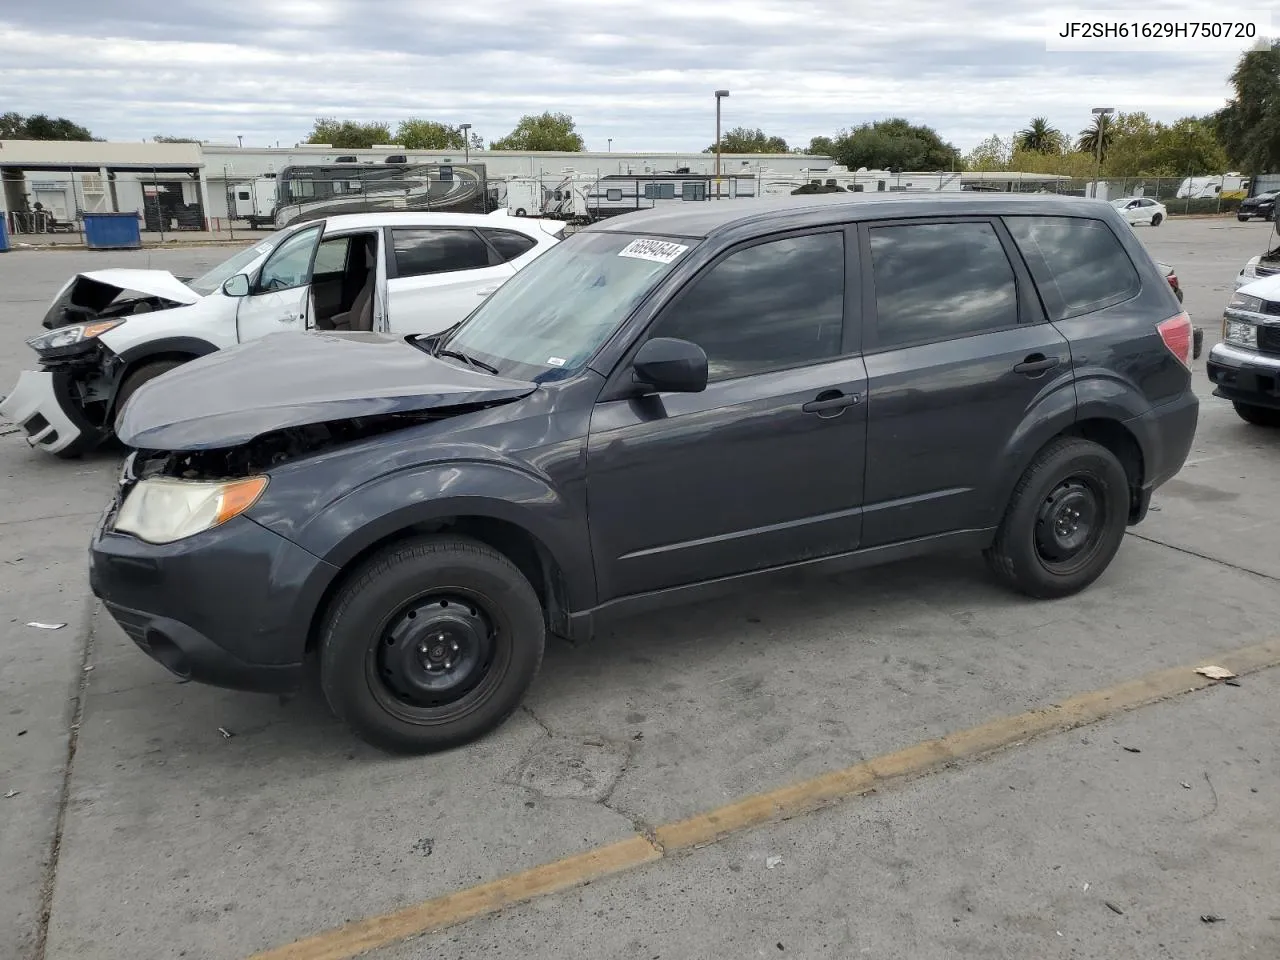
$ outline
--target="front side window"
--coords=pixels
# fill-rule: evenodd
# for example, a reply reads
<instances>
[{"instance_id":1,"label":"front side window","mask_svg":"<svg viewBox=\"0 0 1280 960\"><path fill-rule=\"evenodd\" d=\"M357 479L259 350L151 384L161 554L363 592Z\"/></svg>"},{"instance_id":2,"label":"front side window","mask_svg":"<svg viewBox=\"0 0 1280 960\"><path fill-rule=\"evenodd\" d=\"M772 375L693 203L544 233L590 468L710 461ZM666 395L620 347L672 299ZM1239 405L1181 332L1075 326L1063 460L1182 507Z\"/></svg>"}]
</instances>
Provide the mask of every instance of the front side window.
<instances>
[{"instance_id":1,"label":"front side window","mask_svg":"<svg viewBox=\"0 0 1280 960\"><path fill-rule=\"evenodd\" d=\"M584 232L570 237L543 253L491 294L439 347L472 356L498 369L503 375L538 381L560 380L579 371L671 269L688 255L694 241L639 237L634 235Z\"/></svg>"},{"instance_id":2,"label":"front side window","mask_svg":"<svg viewBox=\"0 0 1280 960\"><path fill-rule=\"evenodd\" d=\"M317 277L345 271L351 239L348 235L322 241L317 251L312 271L313 276Z\"/></svg>"},{"instance_id":3,"label":"front side window","mask_svg":"<svg viewBox=\"0 0 1280 960\"><path fill-rule=\"evenodd\" d=\"M402 278L483 268L491 265L488 247L473 230L465 228L432 228L428 229L396 229L392 231L394 255L398 277Z\"/></svg>"},{"instance_id":4,"label":"front side window","mask_svg":"<svg viewBox=\"0 0 1280 960\"><path fill-rule=\"evenodd\" d=\"M979 222L956 222L875 227L869 230L876 305L876 343L882 347L946 340L1013 326L1019 321L1015 274L993 225Z\"/></svg>"},{"instance_id":5,"label":"front side window","mask_svg":"<svg viewBox=\"0 0 1280 960\"><path fill-rule=\"evenodd\" d=\"M1024 253L1051 320L1064 320L1120 303L1137 295L1141 286L1139 275L1124 248L1106 223L1098 220L1072 217L1012 217L1005 217L1005 224Z\"/></svg>"},{"instance_id":6,"label":"front side window","mask_svg":"<svg viewBox=\"0 0 1280 960\"><path fill-rule=\"evenodd\" d=\"M649 336L679 338L698 344L708 356L709 380L723 380L837 357L841 351L844 305L845 257L843 232L828 232L765 242L733 253L699 277L660 319Z\"/></svg>"},{"instance_id":7,"label":"front side window","mask_svg":"<svg viewBox=\"0 0 1280 960\"><path fill-rule=\"evenodd\" d=\"M320 226L299 231L280 244L263 267L257 286L258 292L268 292L289 289L305 285L310 281L312 257L316 242L320 234Z\"/></svg>"}]
</instances>

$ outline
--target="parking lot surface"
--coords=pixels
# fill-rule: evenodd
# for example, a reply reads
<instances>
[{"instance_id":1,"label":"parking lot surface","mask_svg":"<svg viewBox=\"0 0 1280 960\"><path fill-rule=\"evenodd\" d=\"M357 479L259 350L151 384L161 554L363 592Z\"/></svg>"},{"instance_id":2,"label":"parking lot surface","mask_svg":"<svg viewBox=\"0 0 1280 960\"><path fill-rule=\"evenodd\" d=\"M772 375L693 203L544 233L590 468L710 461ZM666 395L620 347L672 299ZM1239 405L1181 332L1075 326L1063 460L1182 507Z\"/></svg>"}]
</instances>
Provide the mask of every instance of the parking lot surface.
<instances>
[{"instance_id":1,"label":"parking lot surface","mask_svg":"<svg viewBox=\"0 0 1280 960\"><path fill-rule=\"evenodd\" d=\"M553 643L524 711L480 744L431 758L390 758L355 741L329 714L313 682L289 702L180 683L134 648L88 596L84 548L118 466L118 451L64 463L30 451L15 434L0 436L0 778L0 859L0 956L28 958L241 957L610 843L743 797L1172 666L1199 662L1280 635L1280 524L1271 505L1280 468L1280 434L1247 425L1208 390L1200 360L1194 377L1203 407L1189 464L1162 489L1102 580L1077 598L1032 602L994 585L974 557L934 558L831 578L797 578L768 591L634 619L584 649ZM406 943L375 944L376 957L510 956L1260 957L1280 954L1280 829L1273 816L1280 790L1274 732L1280 671L1266 672L1002 751L998 756L914 780ZM25 345L55 289L77 269L156 265L189 276L226 257L225 247L130 253L47 252L0 255L0 391L32 357ZM1263 248L1270 224L1177 219L1138 233L1156 257L1175 266L1208 351L1239 265Z\"/></svg>"}]
</instances>

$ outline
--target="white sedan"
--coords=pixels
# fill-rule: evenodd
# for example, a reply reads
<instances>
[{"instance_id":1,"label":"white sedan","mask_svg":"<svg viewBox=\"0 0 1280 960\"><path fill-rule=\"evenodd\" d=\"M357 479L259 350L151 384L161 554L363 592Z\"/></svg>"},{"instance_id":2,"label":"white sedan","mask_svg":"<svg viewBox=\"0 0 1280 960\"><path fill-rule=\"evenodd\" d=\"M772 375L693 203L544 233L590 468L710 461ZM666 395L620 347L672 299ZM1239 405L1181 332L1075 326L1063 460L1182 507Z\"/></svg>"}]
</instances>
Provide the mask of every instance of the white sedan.
<instances>
[{"instance_id":1,"label":"white sedan","mask_svg":"<svg viewBox=\"0 0 1280 960\"><path fill-rule=\"evenodd\" d=\"M557 221L509 218L504 211L493 215L446 213L377 213L340 215L291 225L244 249L198 279L183 281L162 270L110 269L79 274L61 288L43 320L49 331L26 341L38 355L39 369L22 373L14 389L0 403L0 414L21 428L29 445L66 458L80 455L111 436L116 415L141 384L189 360L271 333L340 330L432 335L466 318L491 292L562 239L565 224Z\"/></svg>"},{"instance_id":2,"label":"white sedan","mask_svg":"<svg viewBox=\"0 0 1280 960\"><path fill-rule=\"evenodd\" d=\"M1144 197L1128 197L1112 201L1112 205L1124 216L1131 225L1146 224L1153 226L1159 226L1167 217L1167 208L1162 204L1150 198Z\"/></svg>"}]
</instances>

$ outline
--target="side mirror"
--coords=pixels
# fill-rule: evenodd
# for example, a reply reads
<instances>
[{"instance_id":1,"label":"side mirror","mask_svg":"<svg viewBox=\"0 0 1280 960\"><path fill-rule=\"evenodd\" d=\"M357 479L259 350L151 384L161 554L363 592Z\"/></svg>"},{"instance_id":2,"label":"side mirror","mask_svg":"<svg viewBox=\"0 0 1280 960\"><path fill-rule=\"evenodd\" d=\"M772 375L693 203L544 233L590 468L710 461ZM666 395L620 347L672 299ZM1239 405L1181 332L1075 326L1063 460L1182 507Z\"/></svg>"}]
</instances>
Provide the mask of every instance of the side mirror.
<instances>
[{"instance_id":1,"label":"side mirror","mask_svg":"<svg viewBox=\"0 0 1280 960\"><path fill-rule=\"evenodd\" d=\"M226 296L233 297L244 297L249 295L250 291L250 284L247 276L243 274L236 274L226 280L222 286L222 291Z\"/></svg>"},{"instance_id":2,"label":"side mirror","mask_svg":"<svg viewBox=\"0 0 1280 960\"><path fill-rule=\"evenodd\" d=\"M691 342L673 338L655 338L646 342L637 353L632 364L634 379L658 392L696 393L704 390L708 381L708 359L703 349Z\"/></svg>"}]
</instances>

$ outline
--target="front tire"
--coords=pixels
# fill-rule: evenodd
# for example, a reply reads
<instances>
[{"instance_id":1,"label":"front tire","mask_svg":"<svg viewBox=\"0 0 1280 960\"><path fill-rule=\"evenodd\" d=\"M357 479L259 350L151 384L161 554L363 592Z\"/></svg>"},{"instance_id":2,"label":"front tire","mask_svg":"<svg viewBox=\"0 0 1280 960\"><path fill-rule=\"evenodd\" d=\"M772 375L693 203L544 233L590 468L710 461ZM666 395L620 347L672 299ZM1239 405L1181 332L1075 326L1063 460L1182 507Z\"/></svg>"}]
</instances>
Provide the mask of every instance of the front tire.
<instances>
[{"instance_id":1,"label":"front tire","mask_svg":"<svg viewBox=\"0 0 1280 960\"><path fill-rule=\"evenodd\" d=\"M993 571L1017 591L1036 598L1055 598L1073 595L1090 585L1106 570L1118 550L1127 526L1129 506L1129 480L1122 465L1110 450L1094 442L1074 437L1062 437L1050 443L1041 451L1019 480L995 539L984 555Z\"/></svg>"},{"instance_id":2,"label":"front tire","mask_svg":"<svg viewBox=\"0 0 1280 960\"><path fill-rule=\"evenodd\" d=\"M501 725L519 705L540 667L545 642L543 612L535 590L512 562L487 545L464 537L419 538L390 547L365 562L335 596L320 636L321 686L333 712L368 743L389 751L419 755L469 743Z\"/></svg>"},{"instance_id":3,"label":"front tire","mask_svg":"<svg viewBox=\"0 0 1280 960\"><path fill-rule=\"evenodd\" d=\"M1254 425L1268 427L1280 427L1280 410L1248 404L1234 402L1233 406L1238 415L1247 422Z\"/></svg>"},{"instance_id":4,"label":"front tire","mask_svg":"<svg viewBox=\"0 0 1280 960\"><path fill-rule=\"evenodd\" d=\"M1241 215L1237 214L1237 220L1241 222L1248 222L1250 219L1250 217L1246 215Z\"/></svg>"},{"instance_id":5,"label":"front tire","mask_svg":"<svg viewBox=\"0 0 1280 960\"><path fill-rule=\"evenodd\" d=\"M187 361L172 359L157 361L143 365L128 375L117 392L114 403L114 427L118 427L120 416L127 402L142 385L179 366Z\"/></svg>"}]
</instances>

